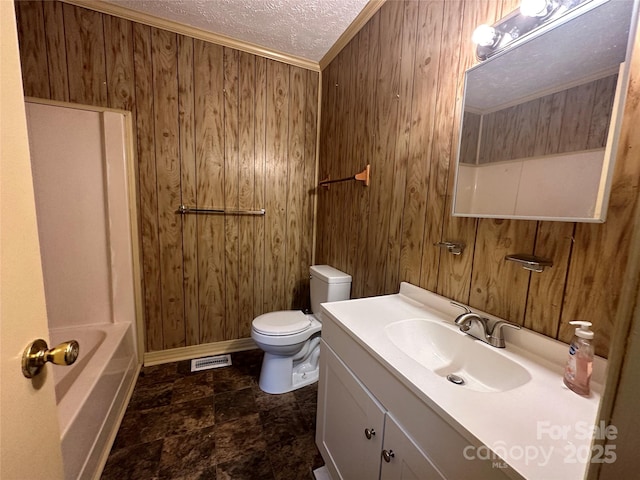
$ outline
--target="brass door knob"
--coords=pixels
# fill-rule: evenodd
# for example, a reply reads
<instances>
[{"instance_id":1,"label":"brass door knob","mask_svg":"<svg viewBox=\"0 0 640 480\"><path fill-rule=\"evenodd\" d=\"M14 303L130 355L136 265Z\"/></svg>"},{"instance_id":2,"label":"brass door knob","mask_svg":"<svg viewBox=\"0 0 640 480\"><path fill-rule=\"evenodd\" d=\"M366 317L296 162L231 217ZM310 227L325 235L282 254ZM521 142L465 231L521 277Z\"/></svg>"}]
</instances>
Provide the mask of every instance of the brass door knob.
<instances>
[{"instance_id":1,"label":"brass door knob","mask_svg":"<svg viewBox=\"0 0 640 480\"><path fill-rule=\"evenodd\" d=\"M75 362L79 354L79 345L76 340L72 340L64 342L49 350L47 344L43 339L37 339L28 346L23 353L22 362L22 369L23 375L27 378L32 378L39 374L46 362L50 362L59 365L70 365Z\"/></svg>"}]
</instances>

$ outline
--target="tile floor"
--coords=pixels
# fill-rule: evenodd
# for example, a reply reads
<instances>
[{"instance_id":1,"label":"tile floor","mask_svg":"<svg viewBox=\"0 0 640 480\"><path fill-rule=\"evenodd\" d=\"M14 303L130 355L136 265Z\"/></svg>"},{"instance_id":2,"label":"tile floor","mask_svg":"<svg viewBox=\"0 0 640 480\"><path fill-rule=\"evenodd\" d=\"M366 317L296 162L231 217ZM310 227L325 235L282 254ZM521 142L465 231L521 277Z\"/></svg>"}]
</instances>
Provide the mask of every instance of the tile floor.
<instances>
[{"instance_id":1,"label":"tile floor","mask_svg":"<svg viewBox=\"0 0 640 480\"><path fill-rule=\"evenodd\" d=\"M232 366L192 373L188 361L143 368L101 478L105 480L133 479L137 480L192 479L225 480L313 480L312 470L324 465L314 442L317 388L316 384L282 395L268 395L259 389L258 384L262 355L260 349L232 354Z\"/></svg>"}]
</instances>

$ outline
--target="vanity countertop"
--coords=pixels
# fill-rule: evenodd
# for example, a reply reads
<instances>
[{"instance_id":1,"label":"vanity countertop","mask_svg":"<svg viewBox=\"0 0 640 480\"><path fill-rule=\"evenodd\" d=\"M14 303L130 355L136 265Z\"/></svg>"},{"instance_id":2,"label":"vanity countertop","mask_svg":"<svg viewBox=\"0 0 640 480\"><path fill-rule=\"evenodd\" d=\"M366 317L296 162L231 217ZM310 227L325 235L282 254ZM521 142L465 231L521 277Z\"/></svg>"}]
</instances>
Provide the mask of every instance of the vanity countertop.
<instances>
[{"instance_id":1,"label":"vanity countertop","mask_svg":"<svg viewBox=\"0 0 640 480\"><path fill-rule=\"evenodd\" d=\"M531 375L531 379L522 385L505 391L478 391L451 383L441 376L426 368L391 342L384 329L393 322L419 318L442 322L457 332L458 328L452 321L463 311L450 304L450 300L407 283L402 283L398 294L322 304L327 322L332 322L362 347L423 402L456 428L461 427L497 454L519 474L528 479L579 479L584 477L591 452L591 443L605 375L606 360L596 357L592 379L592 394L588 397L579 396L563 385L562 376L568 345L528 330L505 329L506 348L500 349L488 346L525 368ZM467 454L482 454L479 450ZM599 459L606 460L604 452Z\"/></svg>"}]
</instances>

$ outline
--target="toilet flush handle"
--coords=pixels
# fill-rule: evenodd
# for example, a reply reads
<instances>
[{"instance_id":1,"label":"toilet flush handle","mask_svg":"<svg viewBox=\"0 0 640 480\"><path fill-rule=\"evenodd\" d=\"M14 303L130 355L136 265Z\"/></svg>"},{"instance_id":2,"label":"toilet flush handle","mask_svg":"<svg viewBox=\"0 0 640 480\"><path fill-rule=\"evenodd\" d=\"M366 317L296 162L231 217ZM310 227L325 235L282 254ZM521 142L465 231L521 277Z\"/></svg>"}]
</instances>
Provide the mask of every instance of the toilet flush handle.
<instances>
[{"instance_id":1,"label":"toilet flush handle","mask_svg":"<svg viewBox=\"0 0 640 480\"><path fill-rule=\"evenodd\" d=\"M79 345L76 340L72 340L64 342L49 350L47 344L43 339L37 339L28 346L23 353L22 362L22 369L23 375L27 378L32 378L39 374L46 362L50 362L59 365L70 365L75 362L79 354Z\"/></svg>"}]
</instances>

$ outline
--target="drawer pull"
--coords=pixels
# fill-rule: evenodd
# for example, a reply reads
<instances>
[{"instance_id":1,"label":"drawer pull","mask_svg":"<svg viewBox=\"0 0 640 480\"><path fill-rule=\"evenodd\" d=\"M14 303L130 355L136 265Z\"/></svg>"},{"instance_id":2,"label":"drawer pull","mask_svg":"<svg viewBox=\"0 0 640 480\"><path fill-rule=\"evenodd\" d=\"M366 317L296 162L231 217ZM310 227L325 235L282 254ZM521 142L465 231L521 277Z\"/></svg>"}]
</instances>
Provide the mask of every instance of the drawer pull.
<instances>
[{"instance_id":1,"label":"drawer pull","mask_svg":"<svg viewBox=\"0 0 640 480\"><path fill-rule=\"evenodd\" d=\"M395 456L394 452L391 450L383 450L382 452L382 456L385 461L385 462L389 463Z\"/></svg>"},{"instance_id":2,"label":"drawer pull","mask_svg":"<svg viewBox=\"0 0 640 480\"><path fill-rule=\"evenodd\" d=\"M372 437L376 435L376 433L374 429L373 428L369 429L370 428L365 428L364 432L367 439L371 439Z\"/></svg>"}]
</instances>

